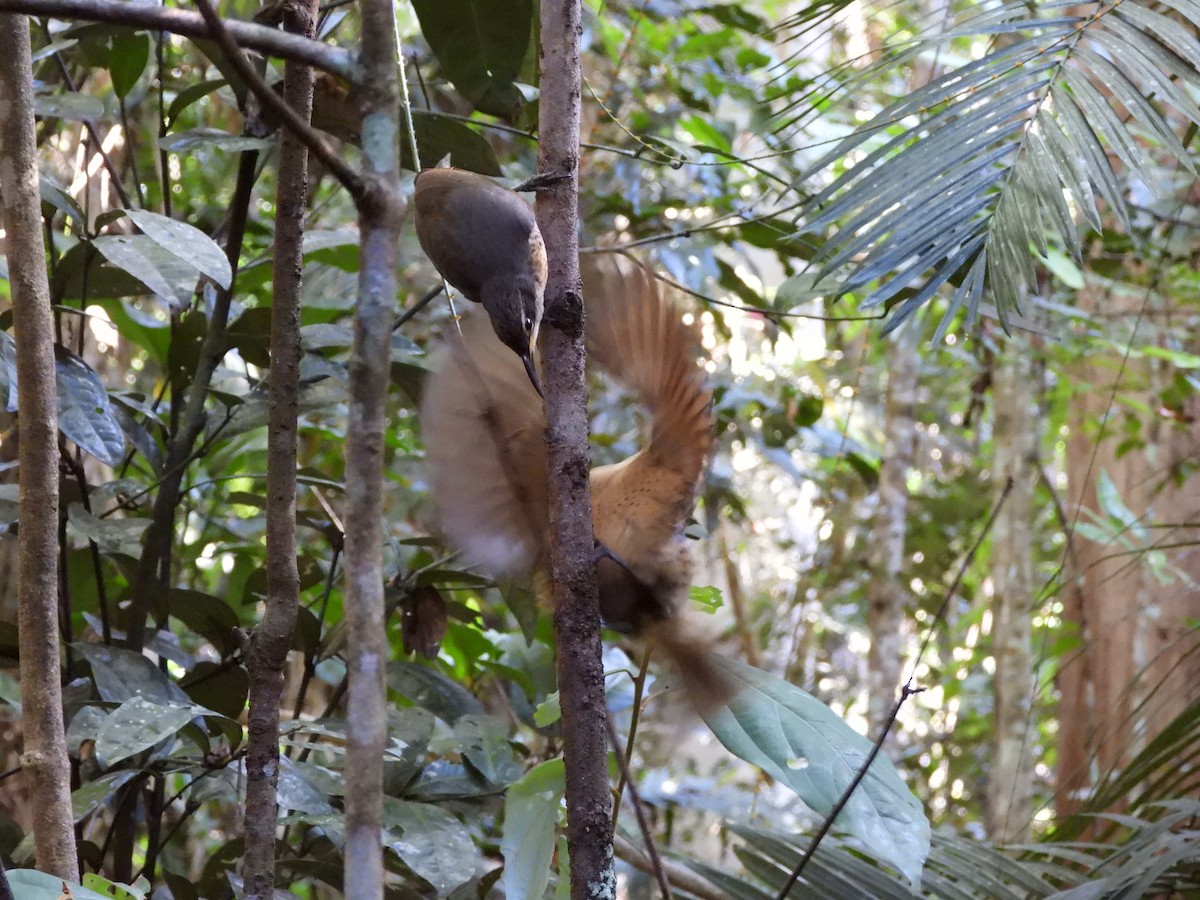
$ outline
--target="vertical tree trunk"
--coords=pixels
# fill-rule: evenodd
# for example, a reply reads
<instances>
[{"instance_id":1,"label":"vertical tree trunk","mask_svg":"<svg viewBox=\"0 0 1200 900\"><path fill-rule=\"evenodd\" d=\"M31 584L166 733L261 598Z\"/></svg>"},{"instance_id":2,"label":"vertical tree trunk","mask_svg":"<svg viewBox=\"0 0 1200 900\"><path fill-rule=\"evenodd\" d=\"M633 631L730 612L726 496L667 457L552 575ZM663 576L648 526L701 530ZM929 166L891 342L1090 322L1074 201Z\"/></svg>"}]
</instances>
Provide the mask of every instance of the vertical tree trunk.
<instances>
[{"instance_id":1,"label":"vertical tree trunk","mask_svg":"<svg viewBox=\"0 0 1200 900\"><path fill-rule=\"evenodd\" d=\"M1064 619L1080 640L1080 650L1063 661L1057 678L1060 697L1056 807L1059 815L1070 814L1098 779L1120 767L1193 700L1200 685L1200 642L1192 625L1200 616L1200 600L1191 584L1170 570L1160 582L1144 555L1156 545L1188 542L1200 511L1200 479L1179 466L1197 452L1197 429L1165 416L1145 414L1139 425L1139 444L1121 447L1126 437L1122 423L1132 409L1158 410L1161 386L1156 366L1150 358L1129 358L1118 368L1108 359L1084 359L1072 374L1080 387L1071 408L1067 463L1072 503L1069 516L1082 506L1081 522L1093 516L1121 533L1103 543L1075 534L1073 564L1066 572ZM1142 298L1105 295L1090 286L1080 293L1078 304L1082 310L1129 311L1131 321L1140 310ZM1193 578L1200 574L1200 553L1172 548L1162 551L1173 568ZM1156 343L1154 317L1146 314L1134 335L1121 335L1120 342ZM1118 498L1103 503L1098 496L1110 483Z\"/></svg>"},{"instance_id":2,"label":"vertical tree trunk","mask_svg":"<svg viewBox=\"0 0 1200 900\"><path fill-rule=\"evenodd\" d=\"M361 262L350 371L350 395L346 448L346 607L349 683L347 708L345 896L370 900L383 896L382 834L383 755L386 742L387 717L385 680L387 656L382 558L384 413L388 382L391 332L397 287L398 244L405 206L399 190L399 94L397 72L397 38L393 8L389 0L362 0L362 138L365 193L359 203Z\"/></svg>"},{"instance_id":3,"label":"vertical tree trunk","mask_svg":"<svg viewBox=\"0 0 1200 900\"><path fill-rule=\"evenodd\" d=\"M883 428L885 436L877 502L868 554L868 564L871 575L867 588L867 621L871 642L868 657L868 720L872 734L880 731L891 711L901 682L905 643L904 599L908 593L901 581L906 530L907 480L912 465L916 438L914 414L919 360L916 348L920 333L916 322L912 322L894 332L887 344L885 356L888 377Z\"/></svg>"},{"instance_id":4,"label":"vertical tree trunk","mask_svg":"<svg viewBox=\"0 0 1200 900\"><path fill-rule=\"evenodd\" d=\"M299 578L296 557L296 460L300 358L300 310L303 222L308 187L306 150L299 138L286 128L281 133L278 174L275 251L273 265L270 398L268 432L266 531L267 602L262 622L255 631L248 662L250 684L245 822L246 850L243 870L247 897L256 900L273 896L277 808L276 795L279 761L279 714L283 684L283 669L292 641L299 603ZM314 79L312 67L289 61L284 70L283 99L307 122L311 116ZM315 34L317 0L294 0L283 5L284 29L311 37Z\"/></svg>"},{"instance_id":5,"label":"vertical tree trunk","mask_svg":"<svg viewBox=\"0 0 1200 900\"><path fill-rule=\"evenodd\" d=\"M20 423L18 573L20 674L25 745L21 763L36 802L32 819L37 867L72 883L79 880L70 795L70 771L64 732L58 633L58 540L59 510L57 393L55 379L54 332L43 242L34 123L32 67L28 18L18 15L0 15L0 192L12 299L18 374L18 413Z\"/></svg>"},{"instance_id":6,"label":"vertical tree trunk","mask_svg":"<svg viewBox=\"0 0 1200 900\"><path fill-rule=\"evenodd\" d=\"M558 681L563 722L568 845L571 863L571 897L576 900L615 896L610 793L607 769L606 709L590 501L587 399L584 377L583 308L578 260L577 219L581 74L580 63L581 8L579 0L543 0L541 7L541 47L539 172L570 176L539 196L537 211L549 261L545 322L541 344L547 414L551 567L554 590Z\"/></svg>"},{"instance_id":7,"label":"vertical tree trunk","mask_svg":"<svg viewBox=\"0 0 1200 900\"><path fill-rule=\"evenodd\" d=\"M1016 843L1029 839L1032 819L1033 725L1029 715L1037 683L1031 644L1032 604L1036 590L1032 558L1032 529L1039 431L1035 419L1035 372L1029 342L1015 336L1007 341L996 369L993 390L995 409L993 436L995 455L991 475L999 493L1012 478L1012 490L997 518L994 531L991 568L994 584L992 650L995 663L993 686L995 700L993 760L987 779L986 818L989 836L998 843Z\"/></svg>"}]
</instances>

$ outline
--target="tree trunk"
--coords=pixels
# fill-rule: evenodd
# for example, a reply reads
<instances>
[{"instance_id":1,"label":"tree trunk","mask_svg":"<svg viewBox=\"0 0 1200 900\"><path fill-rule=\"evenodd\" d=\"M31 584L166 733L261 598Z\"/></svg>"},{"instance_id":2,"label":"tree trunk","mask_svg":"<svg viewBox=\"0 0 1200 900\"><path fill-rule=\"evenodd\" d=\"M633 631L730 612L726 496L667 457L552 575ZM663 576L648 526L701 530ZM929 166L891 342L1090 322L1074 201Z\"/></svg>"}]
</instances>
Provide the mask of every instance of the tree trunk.
<instances>
[{"instance_id":1,"label":"tree trunk","mask_svg":"<svg viewBox=\"0 0 1200 900\"><path fill-rule=\"evenodd\" d=\"M868 565L871 577L867 587L867 625L871 640L868 658L868 720L872 735L881 731L889 716L901 683L906 639L904 598L908 594L901 580L906 529L907 479L912 466L916 435L914 415L919 359L916 349L920 334L917 322L911 322L894 332L887 344L885 356L888 377L883 427L885 437L877 500L868 555Z\"/></svg>"},{"instance_id":2,"label":"tree trunk","mask_svg":"<svg viewBox=\"0 0 1200 900\"><path fill-rule=\"evenodd\" d=\"M1135 409L1160 410L1161 374L1151 358L1130 356L1118 367L1106 358L1084 360L1074 372L1078 390L1071 409L1067 462L1072 504L1067 513L1083 522L1098 520L1114 537L1101 541L1073 535L1074 563L1066 572L1064 621L1080 640L1080 649L1061 664L1058 679L1060 702L1056 804L1059 816L1073 812L1099 779L1121 767L1200 692L1200 641L1190 623L1200 617L1200 598L1189 580L1200 576L1200 554L1194 550L1195 521L1200 514L1200 480L1179 467L1183 460L1195 457L1198 429L1182 409L1174 416L1148 414L1138 423L1137 442L1127 444L1124 424ZM1120 343L1157 344L1150 315L1140 316L1142 298L1102 294L1096 287L1080 293L1079 305L1084 311L1129 312L1126 322L1141 318L1137 334L1119 337ZM1155 545L1187 545L1156 550Z\"/></svg>"},{"instance_id":3,"label":"tree trunk","mask_svg":"<svg viewBox=\"0 0 1200 900\"><path fill-rule=\"evenodd\" d=\"M53 323L43 241L34 122L32 70L29 23L23 15L0 16L0 192L16 338L18 410L20 424L18 570L20 675L25 746L21 764L36 804L32 815L36 863L41 870L75 883L79 880L70 792L70 768L64 733L58 630L58 539L59 517L58 432Z\"/></svg>"},{"instance_id":4,"label":"tree trunk","mask_svg":"<svg viewBox=\"0 0 1200 900\"><path fill-rule=\"evenodd\" d=\"M1032 529L1039 432L1035 418L1035 373L1029 341L1015 336L1007 341L995 372L993 391L995 407L993 434L995 453L992 475L999 493L1011 477L1013 487L997 518L992 540L991 570L994 583L992 645L995 666L993 688L995 702L993 757L986 788L986 819L989 836L997 843L1016 843L1030 839L1032 821L1033 723L1029 714L1037 685L1031 646L1031 619L1035 591L1032 551Z\"/></svg>"},{"instance_id":5,"label":"tree trunk","mask_svg":"<svg viewBox=\"0 0 1200 900\"><path fill-rule=\"evenodd\" d=\"M266 536L268 591L263 620L255 631L248 662L249 698L245 824L246 850L243 870L247 898L269 898L273 896L277 818L276 794L279 766L279 724L284 664L291 646L299 605L299 577L296 558L296 488L298 400L301 353L300 312L303 222L306 209L308 152L299 138L284 128L280 139L272 304L267 476ZM310 66L294 62L285 64L283 98L307 123L311 117L314 75ZM311 37L315 34L317 0L296 0L283 6L284 28Z\"/></svg>"},{"instance_id":6,"label":"tree trunk","mask_svg":"<svg viewBox=\"0 0 1200 900\"><path fill-rule=\"evenodd\" d=\"M540 41L541 61L538 164L540 173L569 176L538 197L537 215L547 252L549 273L541 344L547 418L547 447L551 569L555 607L556 660L563 726L568 841L572 900L616 896L612 838L612 798L608 779L606 709L590 495L587 396L584 378L583 302L578 260L578 180L581 79L580 56L581 10L580 0L542 0Z\"/></svg>"}]
</instances>

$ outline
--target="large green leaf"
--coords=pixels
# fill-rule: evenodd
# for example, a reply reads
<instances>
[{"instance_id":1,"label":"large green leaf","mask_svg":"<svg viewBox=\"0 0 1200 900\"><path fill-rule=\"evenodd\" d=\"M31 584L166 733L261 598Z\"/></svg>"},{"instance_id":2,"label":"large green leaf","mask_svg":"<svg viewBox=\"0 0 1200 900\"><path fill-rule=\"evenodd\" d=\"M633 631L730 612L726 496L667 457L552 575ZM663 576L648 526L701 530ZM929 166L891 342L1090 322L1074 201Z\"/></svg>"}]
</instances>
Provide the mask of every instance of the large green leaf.
<instances>
[{"instance_id":1,"label":"large green leaf","mask_svg":"<svg viewBox=\"0 0 1200 900\"><path fill-rule=\"evenodd\" d=\"M131 209L124 211L145 235L162 248L213 280L221 287L228 288L232 280L232 270L224 251L204 232L187 223L144 210Z\"/></svg>"},{"instance_id":2,"label":"large green leaf","mask_svg":"<svg viewBox=\"0 0 1200 900\"><path fill-rule=\"evenodd\" d=\"M542 897L549 882L550 870L555 844L554 836L559 817L559 808L564 789L564 764L560 757L536 765L507 789L501 851L505 861L503 880L505 895L509 897Z\"/></svg>"},{"instance_id":3,"label":"large green leaf","mask_svg":"<svg viewBox=\"0 0 1200 900\"><path fill-rule=\"evenodd\" d=\"M383 841L415 872L434 887L442 898L474 875L479 854L468 830L454 815L437 806L385 798L384 816L386 833Z\"/></svg>"},{"instance_id":4,"label":"large green leaf","mask_svg":"<svg viewBox=\"0 0 1200 900\"><path fill-rule=\"evenodd\" d=\"M58 398L59 428L66 437L86 452L114 468L121 462L125 449L124 433L112 409L104 383L84 360L60 345L55 346L56 379Z\"/></svg>"},{"instance_id":5,"label":"large green leaf","mask_svg":"<svg viewBox=\"0 0 1200 900\"><path fill-rule=\"evenodd\" d=\"M756 765L791 788L819 815L827 815L857 774L873 746L815 697L783 680L748 665L714 655L713 661L739 690L728 706L705 714L705 721L725 747L741 758ZM834 825L855 837L917 884L930 847L930 826L919 801L907 787L889 760L879 753Z\"/></svg>"},{"instance_id":6,"label":"large green leaf","mask_svg":"<svg viewBox=\"0 0 1200 900\"><path fill-rule=\"evenodd\" d=\"M515 82L527 52L532 34L533 8L532 0L412 0L423 35L436 56L446 76L464 97L480 111L512 121L517 118L524 103L523 95Z\"/></svg>"},{"instance_id":7,"label":"large green leaf","mask_svg":"<svg viewBox=\"0 0 1200 900\"><path fill-rule=\"evenodd\" d=\"M101 764L108 766L141 752L175 734L189 722L205 712L192 704L167 701L153 702L141 696L134 696L110 713L100 727L95 746L96 755Z\"/></svg>"}]
</instances>

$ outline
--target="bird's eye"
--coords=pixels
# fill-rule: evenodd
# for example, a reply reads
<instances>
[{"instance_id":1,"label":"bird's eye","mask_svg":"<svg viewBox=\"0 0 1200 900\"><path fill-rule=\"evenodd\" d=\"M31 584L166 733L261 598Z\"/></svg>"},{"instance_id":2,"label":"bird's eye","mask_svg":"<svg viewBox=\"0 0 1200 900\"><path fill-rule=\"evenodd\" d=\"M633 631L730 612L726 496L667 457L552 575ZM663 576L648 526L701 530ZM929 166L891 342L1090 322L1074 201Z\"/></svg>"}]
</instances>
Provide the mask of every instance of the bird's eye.
<instances>
[{"instance_id":1,"label":"bird's eye","mask_svg":"<svg viewBox=\"0 0 1200 900\"><path fill-rule=\"evenodd\" d=\"M533 328L533 319L529 316L525 316L523 320L523 326L526 333L531 333Z\"/></svg>"}]
</instances>

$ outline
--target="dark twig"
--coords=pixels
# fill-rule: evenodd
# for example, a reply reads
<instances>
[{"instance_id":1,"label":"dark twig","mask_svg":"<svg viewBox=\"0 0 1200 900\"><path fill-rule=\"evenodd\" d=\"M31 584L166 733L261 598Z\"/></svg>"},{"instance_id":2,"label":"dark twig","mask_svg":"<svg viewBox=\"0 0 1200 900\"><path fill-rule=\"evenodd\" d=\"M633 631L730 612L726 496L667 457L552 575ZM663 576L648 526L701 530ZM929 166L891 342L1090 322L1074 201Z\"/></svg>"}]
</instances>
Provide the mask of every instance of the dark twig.
<instances>
[{"instance_id":1,"label":"dark twig","mask_svg":"<svg viewBox=\"0 0 1200 900\"><path fill-rule=\"evenodd\" d=\"M238 42L230 32L209 0L196 0L196 5L210 28L212 36L221 48L227 59L262 105L272 111L284 124L339 181L357 202L361 200L365 188L360 174L331 148L325 140L289 105L272 89L263 80L250 64Z\"/></svg>"},{"instance_id":2,"label":"dark twig","mask_svg":"<svg viewBox=\"0 0 1200 900\"><path fill-rule=\"evenodd\" d=\"M622 782L628 790L635 815L655 877L664 900L670 900L672 895L645 812L644 807L634 781L631 776L629 765L610 714L606 719L608 737L621 774Z\"/></svg>"},{"instance_id":3,"label":"dark twig","mask_svg":"<svg viewBox=\"0 0 1200 900\"><path fill-rule=\"evenodd\" d=\"M445 287L444 282L427 291L419 300L397 317L393 325L393 331L399 330L403 326L441 294Z\"/></svg>"},{"instance_id":4,"label":"dark twig","mask_svg":"<svg viewBox=\"0 0 1200 900\"><path fill-rule=\"evenodd\" d=\"M1014 486L1013 478L1009 477L976 540L963 559L953 581L945 592L934 617L929 624L908 677L868 756L824 820L822 825L775 899L784 900L801 875L804 869L863 779L880 751L903 705L909 697L925 689L921 687L914 687L913 683L925 653L936 631L943 621L949 605L959 588L967 570L984 541L990 533L998 515Z\"/></svg>"}]
</instances>

